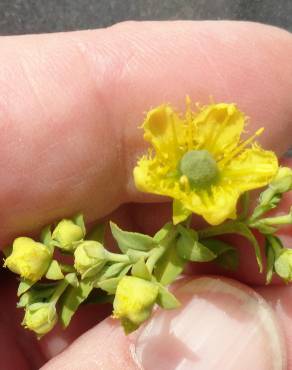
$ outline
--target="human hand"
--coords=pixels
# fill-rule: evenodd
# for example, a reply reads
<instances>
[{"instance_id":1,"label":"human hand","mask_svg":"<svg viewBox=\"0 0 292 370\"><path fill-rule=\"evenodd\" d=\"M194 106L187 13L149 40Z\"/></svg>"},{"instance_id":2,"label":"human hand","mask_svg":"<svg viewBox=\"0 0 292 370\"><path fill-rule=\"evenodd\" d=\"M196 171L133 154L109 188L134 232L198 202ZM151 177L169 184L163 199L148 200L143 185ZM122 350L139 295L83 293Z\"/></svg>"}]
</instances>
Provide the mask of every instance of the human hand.
<instances>
[{"instance_id":1,"label":"human hand","mask_svg":"<svg viewBox=\"0 0 292 370\"><path fill-rule=\"evenodd\" d=\"M138 157L145 149L141 133L137 127L143 119L143 111L166 101L182 109L186 93L201 103L209 101L210 94L218 101L234 102L251 117L250 132L263 125L267 129L260 140L265 148L275 150L280 157L291 143L292 39L290 34L272 27L246 23L220 22L186 22L122 24L103 30L49 35L1 38L0 47L0 74L1 180L0 184L1 212L0 234L3 248L14 236L33 231L56 219L82 211L90 222L106 216L118 222L123 228L151 233L169 219L169 205L156 198L140 194L134 189L132 171ZM137 333L127 338L113 319L107 319L73 342L83 332L103 318L108 311L85 305L76 316L70 328L63 333L59 328L38 342L19 326L21 312L15 310L15 286L13 278L5 273L2 278L2 293L1 356L5 370L38 368L69 344L65 351L45 365L43 369L137 369L139 361L145 369L245 369L249 367L266 370L284 368L278 360L285 352L281 345L274 317L265 304L246 287L230 281L207 279L201 281L202 290L198 292L194 277L177 284L176 293L183 303L181 310L168 313L157 312L154 319ZM250 250L241 240L234 240L241 253L241 268L234 277L256 289L273 304L284 332L289 364L289 333L291 324L290 287L281 285L264 286L264 278L258 274L255 259ZM194 275L210 273L224 274L212 266L195 266L188 271ZM288 230L282 237L287 247L290 239Z\"/></svg>"}]
</instances>

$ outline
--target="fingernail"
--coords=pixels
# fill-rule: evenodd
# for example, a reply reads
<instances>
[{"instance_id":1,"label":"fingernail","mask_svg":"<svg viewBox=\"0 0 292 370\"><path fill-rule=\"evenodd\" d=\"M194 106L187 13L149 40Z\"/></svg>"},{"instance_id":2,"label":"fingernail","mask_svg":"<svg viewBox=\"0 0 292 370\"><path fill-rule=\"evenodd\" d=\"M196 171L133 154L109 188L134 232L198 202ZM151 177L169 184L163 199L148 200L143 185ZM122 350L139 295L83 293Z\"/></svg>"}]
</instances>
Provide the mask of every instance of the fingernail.
<instances>
[{"instance_id":1,"label":"fingernail","mask_svg":"<svg viewBox=\"0 0 292 370\"><path fill-rule=\"evenodd\" d=\"M184 283L174 292L183 304L179 309L172 311L157 310L153 317L140 333L136 343L136 355L144 370L186 370L191 369L202 370L217 369L244 370L248 369L267 370L286 370L285 350L282 333L279 327L273 311L265 301L251 289L242 284L228 279L205 277L201 277Z\"/></svg>"}]
</instances>

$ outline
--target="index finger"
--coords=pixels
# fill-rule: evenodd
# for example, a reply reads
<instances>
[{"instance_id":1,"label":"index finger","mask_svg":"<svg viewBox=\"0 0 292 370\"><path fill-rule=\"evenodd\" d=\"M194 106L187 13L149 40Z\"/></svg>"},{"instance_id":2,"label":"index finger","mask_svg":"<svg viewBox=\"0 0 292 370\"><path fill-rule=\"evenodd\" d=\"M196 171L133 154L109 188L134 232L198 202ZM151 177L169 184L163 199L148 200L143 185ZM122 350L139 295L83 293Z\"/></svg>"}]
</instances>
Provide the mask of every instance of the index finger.
<instances>
[{"instance_id":1,"label":"index finger","mask_svg":"<svg viewBox=\"0 0 292 370\"><path fill-rule=\"evenodd\" d=\"M179 109L183 108L185 95L189 94L193 101L208 102L211 94L216 101L235 102L251 119L249 130L254 131L257 127L266 126L266 132L261 139L264 146L282 153L290 145L292 109L291 99L292 83L292 38L289 33L275 28L257 24L236 22L147 22L121 24L107 29L74 33L2 38L0 42L0 120L1 124L0 151L0 196L1 212L0 240L4 242L15 233L32 230L55 219L81 211L91 220L104 216L124 202L148 199L138 195L132 183L132 169L138 156L143 150L142 134L137 128L143 119L143 113L151 107L168 101Z\"/></svg>"}]
</instances>

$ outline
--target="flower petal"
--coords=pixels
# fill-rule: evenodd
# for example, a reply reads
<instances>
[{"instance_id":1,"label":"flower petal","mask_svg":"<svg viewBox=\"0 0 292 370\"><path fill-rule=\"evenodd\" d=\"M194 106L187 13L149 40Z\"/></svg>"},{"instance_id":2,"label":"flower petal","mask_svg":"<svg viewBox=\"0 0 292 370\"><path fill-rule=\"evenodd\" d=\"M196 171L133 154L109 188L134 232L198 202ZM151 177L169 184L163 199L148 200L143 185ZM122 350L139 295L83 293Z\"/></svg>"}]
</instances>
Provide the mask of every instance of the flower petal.
<instances>
[{"instance_id":1,"label":"flower petal","mask_svg":"<svg viewBox=\"0 0 292 370\"><path fill-rule=\"evenodd\" d=\"M238 199L240 195L237 189L227 186L214 186L208 190L202 190L197 192L193 192L189 194L189 196L182 200L182 202L186 208L193 212L202 216L209 224L213 225L217 225L223 222L227 219L232 219L236 218L236 206Z\"/></svg>"},{"instance_id":2,"label":"flower petal","mask_svg":"<svg viewBox=\"0 0 292 370\"><path fill-rule=\"evenodd\" d=\"M255 144L253 147L245 150L238 156L234 158L226 165L224 167L221 172L221 184L227 184L237 189L242 193L246 191L262 187L268 184L274 177L277 173L278 169L278 161L276 156L273 152L264 150Z\"/></svg>"},{"instance_id":3,"label":"flower petal","mask_svg":"<svg viewBox=\"0 0 292 370\"><path fill-rule=\"evenodd\" d=\"M221 159L225 154L230 152L238 145L242 131L243 131L246 118L243 113L239 111L235 104L219 103L221 104L213 104L206 107L195 117L194 122L196 129L196 139L198 142L198 148L202 148L208 150L213 155L216 160Z\"/></svg>"},{"instance_id":4,"label":"flower petal","mask_svg":"<svg viewBox=\"0 0 292 370\"><path fill-rule=\"evenodd\" d=\"M158 107L149 111L143 124L144 132L144 139L148 141L152 144L155 149L157 156L168 157L178 156L179 146L182 142L184 137L184 127L183 122L170 106L166 105L162 105Z\"/></svg>"}]
</instances>

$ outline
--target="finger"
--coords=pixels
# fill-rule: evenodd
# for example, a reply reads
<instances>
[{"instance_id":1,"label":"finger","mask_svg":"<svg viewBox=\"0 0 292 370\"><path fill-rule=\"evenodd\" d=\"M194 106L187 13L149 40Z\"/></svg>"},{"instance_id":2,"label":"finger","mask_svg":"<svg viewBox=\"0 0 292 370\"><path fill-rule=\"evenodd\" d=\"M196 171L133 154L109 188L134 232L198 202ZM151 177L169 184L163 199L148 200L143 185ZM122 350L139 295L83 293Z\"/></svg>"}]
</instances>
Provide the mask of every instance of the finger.
<instances>
[{"instance_id":1,"label":"finger","mask_svg":"<svg viewBox=\"0 0 292 370\"><path fill-rule=\"evenodd\" d=\"M266 147L281 153L290 145L292 108L291 100L292 78L292 38L289 33L272 27L249 23L217 22L169 22L157 23L147 22L122 24L104 30L59 34L2 38L0 42L0 119L1 125L0 148L0 190L1 216L0 237L3 243L17 232L32 230L55 219L82 210L90 221L107 214L123 202L146 199L138 197L132 183L132 169L138 156L143 149L142 134L137 128L143 119L143 112L153 106L167 101L183 110L185 95L189 94L194 101L207 103L211 94L216 101L234 101L251 119L249 129L253 131L263 124L267 129L261 140Z\"/></svg>"},{"instance_id":2,"label":"finger","mask_svg":"<svg viewBox=\"0 0 292 370\"><path fill-rule=\"evenodd\" d=\"M285 360L286 350L283 344L283 337L277 321L273 312L263 299L253 291L245 286L234 281L218 278L201 277L193 280L181 281L175 292L182 303L182 308L174 311L157 311L152 319L137 333L127 337L123 333L117 322L109 318L82 336L60 355L53 359L41 369L46 370L57 368L61 370L88 369L143 369L147 370L159 368L159 370L178 369L182 370L195 368L205 370L217 368L222 369L240 369L255 368L259 370L273 370L286 368Z\"/></svg>"},{"instance_id":3,"label":"finger","mask_svg":"<svg viewBox=\"0 0 292 370\"><path fill-rule=\"evenodd\" d=\"M291 347L292 339L292 311L291 307L292 291L291 286L283 286L281 287L269 286L267 287L260 287L256 288L257 292L262 295L273 308L275 310L276 314L279 319L281 329L284 334L284 340L286 344L287 352L287 362L291 368L292 358L292 351Z\"/></svg>"}]
</instances>

